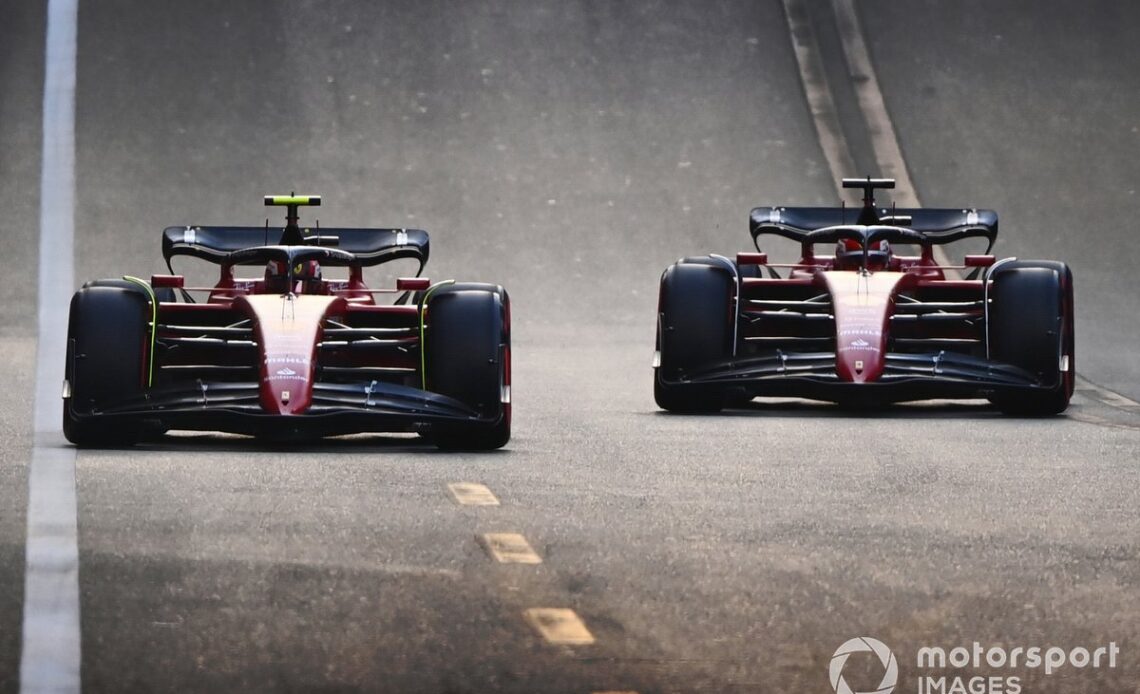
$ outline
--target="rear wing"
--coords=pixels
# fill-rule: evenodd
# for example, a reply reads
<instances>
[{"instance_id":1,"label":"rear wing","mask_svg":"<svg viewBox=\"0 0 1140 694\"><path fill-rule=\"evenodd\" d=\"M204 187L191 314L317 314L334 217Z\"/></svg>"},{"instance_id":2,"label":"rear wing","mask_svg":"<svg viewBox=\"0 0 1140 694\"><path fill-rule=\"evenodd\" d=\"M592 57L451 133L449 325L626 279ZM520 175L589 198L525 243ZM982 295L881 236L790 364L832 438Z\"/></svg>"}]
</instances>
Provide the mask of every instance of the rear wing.
<instances>
[{"instance_id":1,"label":"rear wing","mask_svg":"<svg viewBox=\"0 0 1140 694\"><path fill-rule=\"evenodd\" d=\"M331 228L320 228L320 236L312 236L311 246L327 246L349 254L362 266L373 266L401 258L412 258L418 260L422 269L429 256L429 238L426 231L417 229ZM189 256L218 264L226 264L233 253L246 249L278 244L279 230L258 227L181 226L167 227L163 233L162 248L163 256L169 269L173 256Z\"/></svg>"},{"instance_id":2,"label":"rear wing","mask_svg":"<svg viewBox=\"0 0 1140 694\"><path fill-rule=\"evenodd\" d=\"M908 238L905 242L927 245L941 245L967 238L984 238L988 241L987 253L992 250L998 231L998 216L995 211L983 209L893 208L877 208L878 225L893 226L918 232L917 236ZM818 229L855 225L860 215L858 208L796 207L756 207L750 213L750 233L756 244L759 236L767 234L779 236L804 244L812 244L832 240L830 234L813 234Z\"/></svg>"}]
</instances>

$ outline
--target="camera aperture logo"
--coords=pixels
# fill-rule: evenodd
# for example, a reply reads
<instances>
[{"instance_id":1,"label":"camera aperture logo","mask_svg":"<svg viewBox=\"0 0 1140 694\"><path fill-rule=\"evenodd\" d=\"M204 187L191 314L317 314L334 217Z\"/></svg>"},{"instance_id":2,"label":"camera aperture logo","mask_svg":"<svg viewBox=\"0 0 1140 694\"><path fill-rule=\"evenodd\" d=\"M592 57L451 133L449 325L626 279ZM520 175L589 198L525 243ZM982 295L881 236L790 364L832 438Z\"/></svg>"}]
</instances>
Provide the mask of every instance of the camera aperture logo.
<instances>
[{"instance_id":1,"label":"camera aperture logo","mask_svg":"<svg viewBox=\"0 0 1140 694\"><path fill-rule=\"evenodd\" d=\"M898 665L895 656L883 642L870 637L859 637L848 640L837 649L832 657L829 667L829 674L831 685L836 694L889 694L894 690L898 677ZM843 669L851 653L870 652L877 656L884 668L884 674L877 688L866 692L854 692L847 683L842 674Z\"/></svg>"}]
</instances>

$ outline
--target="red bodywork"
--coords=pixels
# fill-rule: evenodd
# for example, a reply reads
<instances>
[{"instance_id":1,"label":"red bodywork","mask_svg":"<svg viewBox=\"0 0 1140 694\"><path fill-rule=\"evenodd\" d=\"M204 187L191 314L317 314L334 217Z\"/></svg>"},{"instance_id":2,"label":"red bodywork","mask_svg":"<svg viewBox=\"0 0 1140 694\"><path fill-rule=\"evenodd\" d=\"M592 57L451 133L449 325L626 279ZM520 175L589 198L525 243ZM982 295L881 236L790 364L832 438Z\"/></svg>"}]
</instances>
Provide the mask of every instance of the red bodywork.
<instances>
[{"instance_id":1,"label":"red bodywork","mask_svg":"<svg viewBox=\"0 0 1140 694\"><path fill-rule=\"evenodd\" d=\"M419 341L419 311L416 306L375 304L372 293L358 281L324 281L304 294L262 294L264 283L261 279L234 279L231 268L223 268L222 280L210 290L208 303L160 302L156 343L163 349L155 368L155 386L176 382L184 377L197 378L208 372L212 380L246 380L255 375L260 387L259 400L265 413L281 415L301 414L310 407L318 360L326 370L365 370L369 378L378 376L415 386L420 377L415 357ZM373 338L374 346L348 348L327 339L325 326L331 322ZM205 341L227 337L223 343Z\"/></svg>"},{"instance_id":2,"label":"red bodywork","mask_svg":"<svg viewBox=\"0 0 1140 694\"><path fill-rule=\"evenodd\" d=\"M743 277L740 282L740 309L743 328L738 351L746 354L756 350L749 346L786 346L791 351L803 351L794 346L797 339L817 339L835 354L835 372L841 382L871 383L883 376L886 356L896 341L891 338L934 344L940 339L960 349L970 347L977 353L983 343L983 284L981 280L945 280L943 269L924 257L890 256L887 271L836 270L837 258L811 255L788 267L792 271L788 279ZM903 316L910 315L908 307L919 308L925 304L955 304L955 320L928 327L898 319L900 302L904 303ZM829 321L810 320L809 316L828 313ZM987 256L974 260L979 264L993 261ZM737 259L750 260L745 253ZM942 307L933 312L946 314Z\"/></svg>"},{"instance_id":3,"label":"red bodywork","mask_svg":"<svg viewBox=\"0 0 1140 694\"><path fill-rule=\"evenodd\" d=\"M845 272L824 272L823 278L832 297L836 332L837 372L841 380L861 383L876 380L882 374L887 346L888 323L897 287L909 281L913 284L914 276L903 273L884 272L873 274Z\"/></svg>"}]
</instances>

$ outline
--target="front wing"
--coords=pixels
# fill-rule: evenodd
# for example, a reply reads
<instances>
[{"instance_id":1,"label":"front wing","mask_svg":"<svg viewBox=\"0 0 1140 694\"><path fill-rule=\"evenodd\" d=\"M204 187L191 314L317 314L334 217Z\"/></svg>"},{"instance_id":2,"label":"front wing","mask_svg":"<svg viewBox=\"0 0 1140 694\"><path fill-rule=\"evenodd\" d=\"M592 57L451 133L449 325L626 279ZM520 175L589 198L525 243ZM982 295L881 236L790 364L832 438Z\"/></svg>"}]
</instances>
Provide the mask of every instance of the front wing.
<instances>
[{"instance_id":1,"label":"front wing","mask_svg":"<svg viewBox=\"0 0 1140 694\"><path fill-rule=\"evenodd\" d=\"M932 399L959 399L984 398L995 394L1034 391L1046 391L1056 387L1056 383L1041 383L1036 375L1016 366L953 352L941 352L933 354L887 353L883 373L877 381L865 383L841 382L836 372L836 358L834 352L788 353L777 351L767 355L735 358L712 363L672 380L657 376L663 385L702 392L715 391L733 392L748 396L799 397L845 403L885 403Z\"/></svg>"},{"instance_id":2,"label":"front wing","mask_svg":"<svg viewBox=\"0 0 1140 694\"><path fill-rule=\"evenodd\" d=\"M503 415L501 408L494 416L488 417L458 400L439 394L406 386L376 381L365 383L315 383L313 389L311 406L302 414L282 415L267 413L260 404L260 389L256 382L214 382L199 381L152 389L144 395L87 413L71 411L76 420L95 419L109 427L120 425L144 427L159 430L175 429L225 432L258 436L291 438L331 436L367 432L426 432L435 424L464 424L474 426L494 426Z\"/></svg>"}]
</instances>

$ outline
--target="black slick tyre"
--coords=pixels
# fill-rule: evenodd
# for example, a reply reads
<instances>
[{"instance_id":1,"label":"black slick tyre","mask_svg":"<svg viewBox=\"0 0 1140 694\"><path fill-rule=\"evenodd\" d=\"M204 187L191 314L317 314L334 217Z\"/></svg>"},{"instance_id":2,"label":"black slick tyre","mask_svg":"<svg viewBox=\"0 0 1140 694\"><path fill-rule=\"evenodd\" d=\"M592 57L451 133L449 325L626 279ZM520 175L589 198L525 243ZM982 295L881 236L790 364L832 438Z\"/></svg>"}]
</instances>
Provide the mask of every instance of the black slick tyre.
<instances>
[{"instance_id":1,"label":"black slick tyre","mask_svg":"<svg viewBox=\"0 0 1140 694\"><path fill-rule=\"evenodd\" d=\"M991 402L1008 415L1046 416L1060 413L1067 408L1075 386L1075 368L1074 305L1072 273L1066 264L1053 261L1017 261L1003 266L994 275L990 295L988 335L990 355L992 359L1017 366L1037 376L1038 382L1047 388L1023 392L997 393L990 397Z\"/></svg>"},{"instance_id":2,"label":"black slick tyre","mask_svg":"<svg viewBox=\"0 0 1140 694\"><path fill-rule=\"evenodd\" d=\"M79 446L127 445L135 442L141 433L135 425L103 422L98 415L100 410L141 394L145 384L150 335L148 324L150 313L149 302L143 292L120 286L92 286L80 290L73 297L70 308L65 376L69 385L69 395L63 402L63 431L67 440Z\"/></svg>"},{"instance_id":3,"label":"black slick tyre","mask_svg":"<svg viewBox=\"0 0 1140 694\"><path fill-rule=\"evenodd\" d=\"M503 394L509 392L510 376L510 346L509 299L505 290L495 285L471 283L458 283L443 286L431 292L426 299L424 349L425 385L429 391L448 396L466 404L492 423L444 423L433 425L426 437L443 450L490 450L500 448L509 441L511 433L511 408Z\"/></svg>"},{"instance_id":4,"label":"black slick tyre","mask_svg":"<svg viewBox=\"0 0 1140 694\"><path fill-rule=\"evenodd\" d=\"M724 393L714 388L704 388L683 382L691 372L732 355L735 279L727 268L704 262L682 262L669 267L662 276L659 301L657 344L660 357L654 380L654 397L659 407L671 412L698 413L718 412L725 404Z\"/></svg>"}]
</instances>

